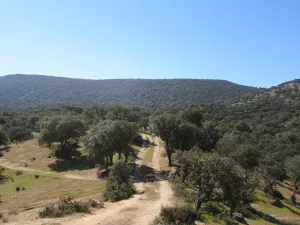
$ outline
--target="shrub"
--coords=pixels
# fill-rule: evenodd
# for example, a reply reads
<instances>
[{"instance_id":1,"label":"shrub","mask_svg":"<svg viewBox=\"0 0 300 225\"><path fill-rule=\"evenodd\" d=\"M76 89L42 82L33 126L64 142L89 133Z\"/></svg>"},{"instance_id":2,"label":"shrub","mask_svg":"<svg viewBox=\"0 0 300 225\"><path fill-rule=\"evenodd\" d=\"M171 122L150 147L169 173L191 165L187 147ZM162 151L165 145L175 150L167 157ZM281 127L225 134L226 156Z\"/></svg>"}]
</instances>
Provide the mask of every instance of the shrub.
<instances>
[{"instance_id":1,"label":"shrub","mask_svg":"<svg viewBox=\"0 0 300 225\"><path fill-rule=\"evenodd\" d=\"M106 185L106 190L103 196L106 201L110 201L114 202L119 201L124 199L128 199L130 197L134 194L134 192L130 184L122 183L117 180L108 180L107 184Z\"/></svg>"},{"instance_id":2,"label":"shrub","mask_svg":"<svg viewBox=\"0 0 300 225\"><path fill-rule=\"evenodd\" d=\"M17 186L16 189L17 193L18 192L21 190L20 186Z\"/></svg>"},{"instance_id":3,"label":"shrub","mask_svg":"<svg viewBox=\"0 0 300 225\"><path fill-rule=\"evenodd\" d=\"M194 212L190 209L186 207L162 207L159 215L155 220L154 224L161 225L193 225L194 223Z\"/></svg>"},{"instance_id":4,"label":"shrub","mask_svg":"<svg viewBox=\"0 0 300 225\"><path fill-rule=\"evenodd\" d=\"M2 151L0 151L0 157L3 157L4 155Z\"/></svg>"},{"instance_id":5,"label":"shrub","mask_svg":"<svg viewBox=\"0 0 300 225\"><path fill-rule=\"evenodd\" d=\"M114 202L129 198L130 197L134 194L134 189L133 191L132 186L129 180L130 176L130 171L128 167L125 163L120 161L121 162L118 162L111 168L109 178L106 185L106 190L103 196L105 200L108 200Z\"/></svg>"},{"instance_id":6,"label":"shrub","mask_svg":"<svg viewBox=\"0 0 300 225\"><path fill-rule=\"evenodd\" d=\"M39 174L35 174L34 178L35 176L35 178L39 178Z\"/></svg>"},{"instance_id":7,"label":"shrub","mask_svg":"<svg viewBox=\"0 0 300 225\"><path fill-rule=\"evenodd\" d=\"M10 177L12 182L14 182L14 178L12 177Z\"/></svg>"},{"instance_id":8,"label":"shrub","mask_svg":"<svg viewBox=\"0 0 300 225\"><path fill-rule=\"evenodd\" d=\"M227 211L226 210L223 205L219 204L221 203L213 202L209 202L205 204L204 205L204 210L214 215L218 215L223 213Z\"/></svg>"},{"instance_id":9,"label":"shrub","mask_svg":"<svg viewBox=\"0 0 300 225\"><path fill-rule=\"evenodd\" d=\"M57 207L54 206L46 207L43 211L39 212L39 216L42 218L49 217L51 218L60 217L78 212L83 213L89 213L90 202L83 202L79 201L69 202L61 201Z\"/></svg>"},{"instance_id":10,"label":"shrub","mask_svg":"<svg viewBox=\"0 0 300 225\"><path fill-rule=\"evenodd\" d=\"M89 206L95 208L104 208L104 203L102 201L98 202L99 201L93 200L92 199L88 201Z\"/></svg>"},{"instance_id":11,"label":"shrub","mask_svg":"<svg viewBox=\"0 0 300 225\"><path fill-rule=\"evenodd\" d=\"M12 215L18 215L18 211L14 210L11 211L7 214Z\"/></svg>"},{"instance_id":12,"label":"shrub","mask_svg":"<svg viewBox=\"0 0 300 225\"><path fill-rule=\"evenodd\" d=\"M23 171L19 170L17 170L16 173L17 176L22 175L23 175Z\"/></svg>"},{"instance_id":13,"label":"shrub","mask_svg":"<svg viewBox=\"0 0 300 225\"><path fill-rule=\"evenodd\" d=\"M237 225L240 224L231 218L229 217L224 217L223 219L226 225Z\"/></svg>"},{"instance_id":14,"label":"shrub","mask_svg":"<svg viewBox=\"0 0 300 225\"><path fill-rule=\"evenodd\" d=\"M25 187L22 187L22 190L26 190Z\"/></svg>"},{"instance_id":15,"label":"shrub","mask_svg":"<svg viewBox=\"0 0 300 225\"><path fill-rule=\"evenodd\" d=\"M272 193L273 198L283 200L284 198L284 197L281 193L280 191L276 190L275 189Z\"/></svg>"},{"instance_id":16,"label":"shrub","mask_svg":"<svg viewBox=\"0 0 300 225\"><path fill-rule=\"evenodd\" d=\"M2 223L8 223L9 221L10 220L6 217L4 217L2 221L4 222Z\"/></svg>"}]
</instances>

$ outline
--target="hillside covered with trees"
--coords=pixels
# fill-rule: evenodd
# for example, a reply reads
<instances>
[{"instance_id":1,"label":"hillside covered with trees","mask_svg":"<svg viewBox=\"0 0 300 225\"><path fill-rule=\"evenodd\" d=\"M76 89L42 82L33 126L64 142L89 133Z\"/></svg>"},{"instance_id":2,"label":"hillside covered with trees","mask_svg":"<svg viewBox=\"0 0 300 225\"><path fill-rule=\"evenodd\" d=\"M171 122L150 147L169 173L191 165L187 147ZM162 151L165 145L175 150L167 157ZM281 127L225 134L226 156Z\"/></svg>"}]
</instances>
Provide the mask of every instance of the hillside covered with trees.
<instances>
[{"instance_id":1,"label":"hillside covered with trees","mask_svg":"<svg viewBox=\"0 0 300 225\"><path fill-rule=\"evenodd\" d=\"M245 95L238 101L228 104L212 104L193 107L177 108L126 107L118 105L68 106L2 109L0 116L0 144L6 152L1 155L5 160L13 150L8 146L22 144L34 139L38 141L34 145L49 151L48 157L56 159L48 167L57 172L63 171L66 165L76 165L76 168L97 168L99 178L108 176L103 200L114 202L129 198L135 194L134 182L150 182L155 185L161 185L161 181L170 185L179 204L164 206L156 217L155 224L180 224L193 225L197 220L210 224L273 224L300 224L300 209L299 205L300 193L300 86L299 80L294 80L269 89ZM166 170L156 170L147 160L158 157L162 157ZM146 160L141 166L137 163L141 149L148 149L145 153ZM56 213L54 208L46 208L43 212L55 217ZM9 185L9 179L2 184Z\"/></svg>"},{"instance_id":2,"label":"hillside covered with trees","mask_svg":"<svg viewBox=\"0 0 300 225\"><path fill-rule=\"evenodd\" d=\"M9 107L30 107L68 104L69 105L82 105L101 104L105 105L114 104L118 104L128 106L132 106L152 108L177 108L210 104L219 104L230 103L238 101L246 94L259 93L262 89L240 85L222 80L180 79L124 79L102 80L89 80L33 75L9 75L0 78L0 106Z\"/></svg>"}]
</instances>

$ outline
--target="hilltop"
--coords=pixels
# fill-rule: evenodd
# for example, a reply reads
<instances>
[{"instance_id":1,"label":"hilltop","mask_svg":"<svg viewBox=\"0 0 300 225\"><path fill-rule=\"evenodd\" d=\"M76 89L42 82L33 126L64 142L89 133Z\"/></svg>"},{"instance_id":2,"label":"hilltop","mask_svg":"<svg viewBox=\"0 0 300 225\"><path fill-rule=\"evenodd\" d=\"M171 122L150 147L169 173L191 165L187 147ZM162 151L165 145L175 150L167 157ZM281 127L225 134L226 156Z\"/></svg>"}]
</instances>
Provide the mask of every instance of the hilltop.
<instances>
[{"instance_id":1,"label":"hilltop","mask_svg":"<svg viewBox=\"0 0 300 225\"><path fill-rule=\"evenodd\" d=\"M157 108L167 108L165 107L179 108L196 105L217 104L221 104L232 103L238 101L246 94L255 94L260 93L263 89L236 84L228 81L222 80L190 79L123 79L101 80L91 80L67 78L37 75L11 75L0 77L0 106L11 107L29 107L55 105L67 104L71 105L112 104L118 104L128 106L148 107Z\"/></svg>"}]
</instances>

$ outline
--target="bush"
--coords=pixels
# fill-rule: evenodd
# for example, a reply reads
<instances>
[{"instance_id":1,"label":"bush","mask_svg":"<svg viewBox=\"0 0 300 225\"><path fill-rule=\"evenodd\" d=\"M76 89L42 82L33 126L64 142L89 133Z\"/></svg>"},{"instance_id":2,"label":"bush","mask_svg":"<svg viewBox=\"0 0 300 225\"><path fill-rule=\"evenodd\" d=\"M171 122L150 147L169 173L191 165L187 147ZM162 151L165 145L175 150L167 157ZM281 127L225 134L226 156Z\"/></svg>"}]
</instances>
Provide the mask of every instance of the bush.
<instances>
[{"instance_id":1,"label":"bush","mask_svg":"<svg viewBox=\"0 0 300 225\"><path fill-rule=\"evenodd\" d=\"M17 193L18 192L21 190L20 186L17 186L16 189Z\"/></svg>"},{"instance_id":2,"label":"bush","mask_svg":"<svg viewBox=\"0 0 300 225\"><path fill-rule=\"evenodd\" d=\"M17 170L16 173L17 176L22 175L23 175L23 171L19 170Z\"/></svg>"},{"instance_id":3,"label":"bush","mask_svg":"<svg viewBox=\"0 0 300 225\"><path fill-rule=\"evenodd\" d=\"M161 225L193 225L194 223L194 217L195 219L194 213L192 210L186 207L162 207L159 215L155 220L154 224Z\"/></svg>"},{"instance_id":4,"label":"bush","mask_svg":"<svg viewBox=\"0 0 300 225\"><path fill-rule=\"evenodd\" d=\"M3 157L4 155L2 151L0 151L0 157Z\"/></svg>"},{"instance_id":5,"label":"bush","mask_svg":"<svg viewBox=\"0 0 300 225\"><path fill-rule=\"evenodd\" d=\"M121 162L118 162L111 168L109 178L106 184L106 190L103 196L105 200L108 200L114 202L129 198L130 197L134 194L134 191L130 182L129 181L130 175L130 171L128 167L125 163L120 161Z\"/></svg>"},{"instance_id":6,"label":"bush","mask_svg":"<svg viewBox=\"0 0 300 225\"><path fill-rule=\"evenodd\" d=\"M134 193L134 191L131 186L131 185L124 183L122 183L117 180L108 180L107 184L106 185L106 190L103 196L106 201L116 202L121 200L130 198Z\"/></svg>"},{"instance_id":7,"label":"bush","mask_svg":"<svg viewBox=\"0 0 300 225\"><path fill-rule=\"evenodd\" d=\"M82 213L89 213L90 203L91 202L83 202L79 201L69 202L62 201L57 207L54 206L46 207L43 211L39 212L39 216L42 218L48 217L53 218L58 217L62 217L65 215L67 215L72 214L77 212Z\"/></svg>"},{"instance_id":8,"label":"bush","mask_svg":"<svg viewBox=\"0 0 300 225\"><path fill-rule=\"evenodd\" d=\"M24 187L22 187L23 192L25 190L27 189Z\"/></svg>"},{"instance_id":9,"label":"bush","mask_svg":"<svg viewBox=\"0 0 300 225\"><path fill-rule=\"evenodd\" d=\"M35 176L34 176L36 179L39 178L39 174L35 174Z\"/></svg>"},{"instance_id":10,"label":"bush","mask_svg":"<svg viewBox=\"0 0 300 225\"><path fill-rule=\"evenodd\" d=\"M209 202L205 204L204 205L204 210L214 215L218 215L222 214L226 212L226 210L222 204L215 202Z\"/></svg>"},{"instance_id":11,"label":"bush","mask_svg":"<svg viewBox=\"0 0 300 225\"><path fill-rule=\"evenodd\" d=\"M283 200L284 198L284 197L281 193L280 191L276 190L275 189L272 193L272 196L273 198Z\"/></svg>"},{"instance_id":12,"label":"bush","mask_svg":"<svg viewBox=\"0 0 300 225\"><path fill-rule=\"evenodd\" d=\"M88 201L89 206L93 208L104 208L104 203L102 201L98 202L99 201L93 200L92 199Z\"/></svg>"},{"instance_id":13,"label":"bush","mask_svg":"<svg viewBox=\"0 0 300 225\"><path fill-rule=\"evenodd\" d=\"M226 225L237 225L240 224L231 218L229 217L224 217L223 219Z\"/></svg>"},{"instance_id":14,"label":"bush","mask_svg":"<svg viewBox=\"0 0 300 225\"><path fill-rule=\"evenodd\" d=\"M2 221L4 222L2 223L8 223L9 221L10 220L6 217L4 217Z\"/></svg>"}]
</instances>

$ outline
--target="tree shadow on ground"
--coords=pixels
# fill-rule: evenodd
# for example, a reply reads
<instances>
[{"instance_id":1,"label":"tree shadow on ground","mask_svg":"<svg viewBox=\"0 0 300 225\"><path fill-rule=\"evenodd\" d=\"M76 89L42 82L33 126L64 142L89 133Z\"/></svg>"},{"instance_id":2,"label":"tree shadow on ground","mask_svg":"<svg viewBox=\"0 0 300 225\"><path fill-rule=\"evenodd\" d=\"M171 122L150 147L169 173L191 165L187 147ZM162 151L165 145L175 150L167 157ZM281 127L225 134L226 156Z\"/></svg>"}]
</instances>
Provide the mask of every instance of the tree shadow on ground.
<instances>
[{"instance_id":1,"label":"tree shadow on ground","mask_svg":"<svg viewBox=\"0 0 300 225\"><path fill-rule=\"evenodd\" d=\"M5 152L9 152L10 146L2 146L4 147L0 147L0 151Z\"/></svg>"},{"instance_id":2,"label":"tree shadow on ground","mask_svg":"<svg viewBox=\"0 0 300 225\"><path fill-rule=\"evenodd\" d=\"M74 156L69 159L55 159L57 160L53 163L48 165L49 168L54 171L59 172L74 170L85 170L94 168L85 155L78 155Z\"/></svg>"},{"instance_id":3,"label":"tree shadow on ground","mask_svg":"<svg viewBox=\"0 0 300 225\"><path fill-rule=\"evenodd\" d=\"M252 208L250 209L251 213L252 213L257 216L264 220L269 222L270 223L276 224L279 225L291 225L291 223L284 221L278 219L271 215L265 213L254 208Z\"/></svg>"},{"instance_id":4,"label":"tree shadow on ground","mask_svg":"<svg viewBox=\"0 0 300 225\"><path fill-rule=\"evenodd\" d=\"M300 213L296 211L289 206L285 204L283 207L286 208L291 212L299 216L300 216ZM296 204L295 206L297 207Z\"/></svg>"},{"instance_id":5,"label":"tree shadow on ground","mask_svg":"<svg viewBox=\"0 0 300 225\"><path fill-rule=\"evenodd\" d=\"M285 183L283 184L279 182L278 181L278 185L283 188L285 188L291 191L294 191L294 188L292 187L293 186L288 183Z\"/></svg>"},{"instance_id":6,"label":"tree shadow on ground","mask_svg":"<svg viewBox=\"0 0 300 225\"><path fill-rule=\"evenodd\" d=\"M143 164L141 166L137 165L136 165L133 179L131 180L136 183L154 182L158 181L167 180L169 172L165 171L160 171L156 170L151 167L150 167Z\"/></svg>"}]
</instances>

